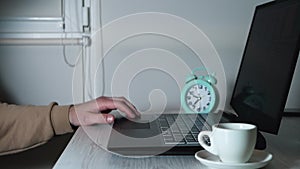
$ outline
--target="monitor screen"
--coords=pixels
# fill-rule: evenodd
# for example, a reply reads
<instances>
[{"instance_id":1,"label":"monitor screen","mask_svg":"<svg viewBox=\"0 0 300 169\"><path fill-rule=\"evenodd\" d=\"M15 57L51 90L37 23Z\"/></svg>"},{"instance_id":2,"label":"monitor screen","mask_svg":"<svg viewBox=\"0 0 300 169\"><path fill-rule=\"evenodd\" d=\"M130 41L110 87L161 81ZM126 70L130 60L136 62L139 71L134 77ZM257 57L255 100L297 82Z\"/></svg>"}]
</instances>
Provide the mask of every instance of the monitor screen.
<instances>
[{"instance_id":1,"label":"monitor screen","mask_svg":"<svg viewBox=\"0 0 300 169\"><path fill-rule=\"evenodd\" d=\"M289 91L292 78L299 54L300 38L300 0L281 0L279 1L273 1L256 7L250 30L241 63L233 93L230 104L239 117L240 121L257 124L259 130L275 134L277 134L279 129L280 124Z\"/></svg>"}]
</instances>

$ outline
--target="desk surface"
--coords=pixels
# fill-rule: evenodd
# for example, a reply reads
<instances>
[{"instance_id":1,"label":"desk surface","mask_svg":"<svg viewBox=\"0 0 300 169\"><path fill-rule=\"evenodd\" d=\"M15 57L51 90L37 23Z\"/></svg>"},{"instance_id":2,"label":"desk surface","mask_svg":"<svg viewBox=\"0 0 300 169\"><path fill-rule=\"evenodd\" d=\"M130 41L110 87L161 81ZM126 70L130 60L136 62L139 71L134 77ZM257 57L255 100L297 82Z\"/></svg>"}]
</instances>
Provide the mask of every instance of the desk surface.
<instances>
[{"instance_id":1,"label":"desk surface","mask_svg":"<svg viewBox=\"0 0 300 169\"><path fill-rule=\"evenodd\" d=\"M110 125L96 125L98 126L81 127L77 130L70 142L54 166L55 169L71 169L82 168L86 169L101 168L108 168L115 169L122 168L127 169L142 168L165 169L170 168L174 169L178 168L201 169L207 168L199 162L192 156L159 156L144 158L132 158L122 157L111 153L105 150L110 132ZM278 135L274 135L263 133L267 141L268 146L266 151L267 151L273 154L273 160L264 169L293 169L300 168L300 117L284 117L282 121L280 130Z\"/></svg>"}]
</instances>

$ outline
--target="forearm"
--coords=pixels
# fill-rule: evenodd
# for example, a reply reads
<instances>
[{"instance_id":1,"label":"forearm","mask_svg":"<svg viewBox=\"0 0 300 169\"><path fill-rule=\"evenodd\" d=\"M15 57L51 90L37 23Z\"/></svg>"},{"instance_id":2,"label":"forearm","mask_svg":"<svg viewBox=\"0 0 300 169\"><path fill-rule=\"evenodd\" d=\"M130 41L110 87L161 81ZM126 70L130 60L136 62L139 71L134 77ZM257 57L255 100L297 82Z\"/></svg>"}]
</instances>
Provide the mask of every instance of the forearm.
<instances>
[{"instance_id":1,"label":"forearm","mask_svg":"<svg viewBox=\"0 0 300 169\"><path fill-rule=\"evenodd\" d=\"M30 148L35 147L46 142L54 136L58 134L62 134L73 131L69 123L68 115L70 106L58 106L57 104L53 103L47 106L25 106L9 105L4 103L0 103L0 154L8 154L17 152L25 150Z\"/></svg>"}]
</instances>

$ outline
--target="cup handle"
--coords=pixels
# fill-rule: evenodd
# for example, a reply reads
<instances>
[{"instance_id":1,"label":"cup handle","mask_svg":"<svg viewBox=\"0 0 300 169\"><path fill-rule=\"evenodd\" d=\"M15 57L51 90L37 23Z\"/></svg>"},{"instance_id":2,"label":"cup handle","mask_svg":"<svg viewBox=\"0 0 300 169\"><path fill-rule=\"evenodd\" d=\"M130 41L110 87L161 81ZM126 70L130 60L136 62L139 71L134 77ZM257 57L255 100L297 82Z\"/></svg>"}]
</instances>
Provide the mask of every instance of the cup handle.
<instances>
[{"instance_id":1,"label":"cup handle","mask_svg":"<svg viewBox=\"0 0 300 169\"><path fill-rule=\"evenodd\" d=\"M217 153L216 149L213 144L212 132L210 131L201 131L198 136L198 140L201 146L206 150L215 155L217 155ZM206 145L208 144L203 140L205 140L204 138L205 136L209 138L210 142L210 145Z\"/></svg>"}]
</instances>

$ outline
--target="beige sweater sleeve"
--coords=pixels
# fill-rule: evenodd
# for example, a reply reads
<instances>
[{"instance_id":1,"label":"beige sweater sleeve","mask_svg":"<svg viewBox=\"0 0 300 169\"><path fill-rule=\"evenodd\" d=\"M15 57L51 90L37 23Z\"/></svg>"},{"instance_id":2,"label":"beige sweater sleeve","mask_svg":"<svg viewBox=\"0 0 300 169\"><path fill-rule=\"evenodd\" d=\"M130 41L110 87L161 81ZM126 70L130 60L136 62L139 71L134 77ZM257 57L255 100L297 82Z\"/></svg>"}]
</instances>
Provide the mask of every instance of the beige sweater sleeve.
<instances>
[{"instance_id":1,"label":"beige sweater sleeve","mask_svg":"<svg viewBox=\"0 0 300 169\"><path fill-rule=\"evenodd\" d=\"M51 103L50 105L46 106L25 106L11 105L4 103L0 103L0 155L10 154L26 150L37 146L45 143L55 135L67 133L73 131L71 126L69 120L68 114L70 106L59 106L55 103Z\"/></svg>"}]
</instances>

